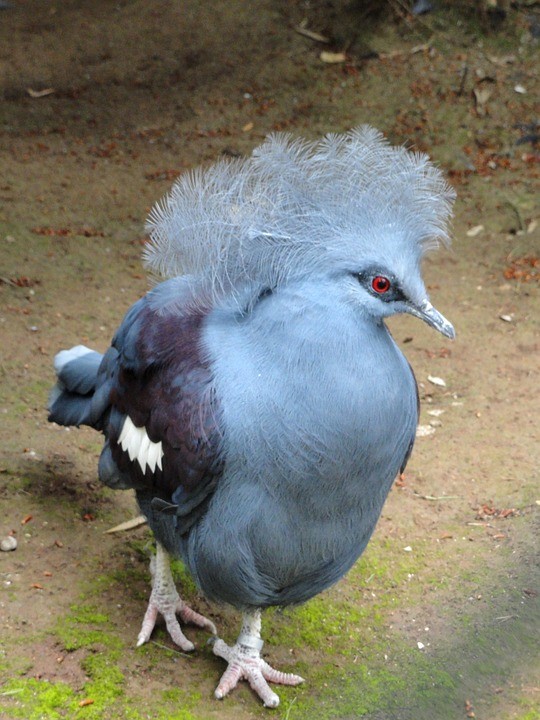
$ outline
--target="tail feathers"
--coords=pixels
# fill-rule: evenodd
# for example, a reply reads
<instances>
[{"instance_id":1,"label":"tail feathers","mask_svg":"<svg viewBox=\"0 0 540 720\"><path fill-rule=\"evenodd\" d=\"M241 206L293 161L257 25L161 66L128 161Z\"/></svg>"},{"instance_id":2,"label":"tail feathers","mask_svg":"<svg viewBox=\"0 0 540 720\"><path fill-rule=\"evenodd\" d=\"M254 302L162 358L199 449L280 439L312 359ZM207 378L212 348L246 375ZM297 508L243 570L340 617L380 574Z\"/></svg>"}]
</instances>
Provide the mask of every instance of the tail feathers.
<instances>
[{"instance_id":1,"label":"tail feathers","mask_svg":"<svg viewBox=\"0 0 540 720\"><path fill-rule=\"evenodd\" d=\"M58 380L56 385L50 393L48 406L49 412L49 421L68 426L86 424L96 427L99 419L96 415L93 399L99 370L103 355L81 345L68 350L62 351L55 356L54 365Z\"/></svg>"},{"instance_id":2,"label":"tail feathers","mask_svg":"<svg viewBox=\"0 0 540 720\"><path fill-rule=\"evenodd\" d=\"M54 366L59 382L70 392L80 395L85 395L93 391L95 388L98 371L103 356L99 353L81 345L59 352L55 357L54 362Z\"/></svg>"},{"instance_id":3,"label":"tail feathers","mask_svg":"<svg viewBox=\"0 0 540 720\"><path fill-rule=\"evenodd\" d=\"M91 402L90 398L69 393L65 391L59 393L55 387L51 394L51 398L49 402L49 413L48 420L64 426L79 426L84 424L88 424L88 412ZM54 394L56 396L53 400Z\"/></svg>"}]
</instances>

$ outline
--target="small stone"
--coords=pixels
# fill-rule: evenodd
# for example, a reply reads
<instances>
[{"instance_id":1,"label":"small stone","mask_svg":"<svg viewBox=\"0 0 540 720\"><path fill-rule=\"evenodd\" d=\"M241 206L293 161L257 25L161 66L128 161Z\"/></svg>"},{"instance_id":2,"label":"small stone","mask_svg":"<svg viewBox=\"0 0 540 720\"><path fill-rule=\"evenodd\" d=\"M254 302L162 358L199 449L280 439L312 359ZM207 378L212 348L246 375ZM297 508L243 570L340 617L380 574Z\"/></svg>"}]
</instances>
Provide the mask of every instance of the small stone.
<instances>
[{"instance_id":1,"label":"small stone","mask_svg":"<svg viewBox=\"0 0 540 720\"><path fill-rule=\"evenodd\" d=\"M512 315L507 314L503 314L499 316L502 321L509 323L513 322L513 318Z\"/></svg>"},{"instance_id":2,"label":"small stone","mask_svg":"<svg viewBox=\"0 0 540 720\"><path fill-rule=\"evenodd\" d=\"M427 380L431 383L438 386L442 387L446 387L446 383L445 380L439 377L435 376L428 375Z\"/></svg>"},{"instance_id":3,"label":"small stone","mask_svg":"<svg viewBox=\"0 0 540 720\"><path fill-rule=\"evenodd\" d=\"M16 538L13 536L7 536L0 541L0 551L7 552L12 551L16 549L18 544Z\"/></svg>"},{"instance_id":4,"label":"small stone","mask_svg":"<svg viewBox=\"0 0 540 720\"><path fill-rule=\"evenodd\" d=\"M419 425L417 428L416 433L416 437L425 437L431 435L435 432L435 428L430 425Z\"/></svg>"}]
</instances>

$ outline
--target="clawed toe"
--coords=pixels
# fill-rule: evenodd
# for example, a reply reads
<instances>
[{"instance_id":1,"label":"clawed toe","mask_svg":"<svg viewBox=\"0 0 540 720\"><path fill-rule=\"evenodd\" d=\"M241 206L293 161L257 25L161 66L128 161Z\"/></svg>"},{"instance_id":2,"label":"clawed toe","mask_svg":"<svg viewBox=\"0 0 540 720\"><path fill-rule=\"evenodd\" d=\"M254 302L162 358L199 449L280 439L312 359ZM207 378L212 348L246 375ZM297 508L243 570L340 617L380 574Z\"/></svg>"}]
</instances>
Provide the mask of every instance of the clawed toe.
<instances>
[{"instance_id":1,"label":"clawed toe","mask_svg":"<svg viewBox=\"0 0 540 720\"><path fill-rule=\"evenodd\" d=\"M213 646L213 653L229 662L228 667L222 676L215 693L216 699L222 699L243 679L247 680L251 688L261 699L265 707L276 708L280 701L279 697L269 686L268 682L294 686L303 682L303 678L297 675L277 671L262 659L258 648L250 647L237 642L234 646L230 647L223 641L218 639Z\"/></svg>"},{"instance_id":2,"label":"clawed toe","mask_svg":"<svg viewBox=\"0 0 540 720\"><path fill-rule=\"evenodd\" d=\"M170 606L166 607L161 603L153 601L151 596L148 606L137 641L137 648L150 639L157 620L158 614L162 614L164 618L167 630L173 642L185 652L189 652L193 651L195 647L193 643L187 639L181 629L174 610ZM192 612L190 608L182 603L183 608Z\"/></svg>"},{"instance_id":3,"label":"clawed toe","mask_svg":"<svg viewBox=\"0 0 540 720\"><path fill-rule=\"evenodd\" d=\"M192 652L195 646L184 634L181 630L177 615L185 622L194 624L209 631L215 635L217 631L214 624L207 618L191 609L179 596L171 574L169 556L158 543L156 556L151 560L152 592L137 641L137 647L147 642L150 638L159 614L163 615L167 630L173 642L185 652Z\"/></svg>"},{"instance_id":4,"label":"clawed toe","mask_svg":"<svg viewBox=\"0 0 540 720\"><path fill-rule=\"evenodd\" d=\"M198 613L188 606L182 601L180 601L182 607L177 607L176 611L184 622L187 623L193 624L201 628L209 631L213 636L217 635L217 630L214 623L204 616Z\"/></svg>"}]
</instances>

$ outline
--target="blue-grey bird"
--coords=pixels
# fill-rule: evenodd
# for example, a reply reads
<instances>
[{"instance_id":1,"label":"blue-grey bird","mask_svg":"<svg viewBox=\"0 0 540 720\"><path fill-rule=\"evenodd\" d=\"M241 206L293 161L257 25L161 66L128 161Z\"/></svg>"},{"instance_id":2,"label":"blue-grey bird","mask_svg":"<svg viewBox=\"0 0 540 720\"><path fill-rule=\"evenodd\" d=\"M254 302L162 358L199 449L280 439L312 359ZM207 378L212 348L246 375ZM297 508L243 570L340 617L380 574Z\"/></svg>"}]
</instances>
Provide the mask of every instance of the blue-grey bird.
<instances>
[{"instance_id":1,"label":"blue-grey bird","mask_svg":"<svg viewBox=\"0 0 540 720\"><path fill-rule=\"evenodd\" d=\"M58 353L55 362L58 382L50 398L50 420L65 425L89 425L103 432L105 439L99 462L99 478L111 488L133 488L157 541L157 554L152 564L153 587L138 643L148 641L158 614L163 614L172 639L186 651L194 648L180 628L177 617L215 632L214 624L185 605L176 591L169 568L169 555L181 557L207 599L228 603L243 612L242 630L234 646L217 639L213 651L229 663L215 693L220 699L245 678L267 706L275 707L280 700L267 683L298 684L303 678L275 670L261 658L261 609L304 602L342 578L365 549L395 476L404 468L412 449L418 418L418 396L414 374L383 321L394 313L411 313L451 339L454 327L431 305L420 273L424 251L446 241L454 193L427 156L389 145L379 132L365 126L348 133L328 135L318 143L273 135L246 159L230 159L184 175L150 215L146 266L167 278L131 307L103 356L82 346Z\"/></svg>"}]
</instances>

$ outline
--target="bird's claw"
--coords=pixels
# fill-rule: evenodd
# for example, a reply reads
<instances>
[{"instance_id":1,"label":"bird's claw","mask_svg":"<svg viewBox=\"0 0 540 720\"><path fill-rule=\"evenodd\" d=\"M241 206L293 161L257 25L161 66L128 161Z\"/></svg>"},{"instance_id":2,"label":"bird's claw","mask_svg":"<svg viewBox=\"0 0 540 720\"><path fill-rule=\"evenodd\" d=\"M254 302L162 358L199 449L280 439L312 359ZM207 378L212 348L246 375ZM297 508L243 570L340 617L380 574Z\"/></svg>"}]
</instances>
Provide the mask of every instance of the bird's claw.
<instances>
[{"instance_id":1,"label":"bird's claw","mask_svg":"<svg viewBox=\"0 0 540 720\"><path fill-rule=\"evenodd\" d=\"M137 647L149 641L157 620L158 614L161 613L165 621L167 630L173 642L186 652L190 652L194 650L194 644L186 638L180 627L176 614L176 608L156 603L151 596L138 637L137 643Z\"/></svg>"},{"instance_id":2,"label":"bird's claw","mask_svg":"<svg viewBox=\"0 0 540 720\"><path fill-rule=\"evenodd\" d=\"M137 641L137 647L147 642L150 638L159 614L163 616L167 630L173 642L186 652L194 651L194 644L186 638L180 627L177 614L183 622L193 624L207 630L216 635L217 631L213 622L190 608L180 597L174 584L170 570L168 557L163 549L158 544L158 554L151 560L152 592Z\"/></svg>"},{"instance_id":3,"label":"bird's claw","mask_svg":"<svg viewBox=\"0 0 540 720\"><path fill-rule=\"evenodd\" d=\"M238 643L231 647L218 638L213 645L214 654L228 661L228 667L222 676L215 693L216 699L222 699L243 679L247 680L252 689L261 699L265 707L276 708L280 703L279 697L269 686L268 682L294 686L305 681L300 676L275 670L260 657L259 651Z\"/></svg>"}]
</instances>

